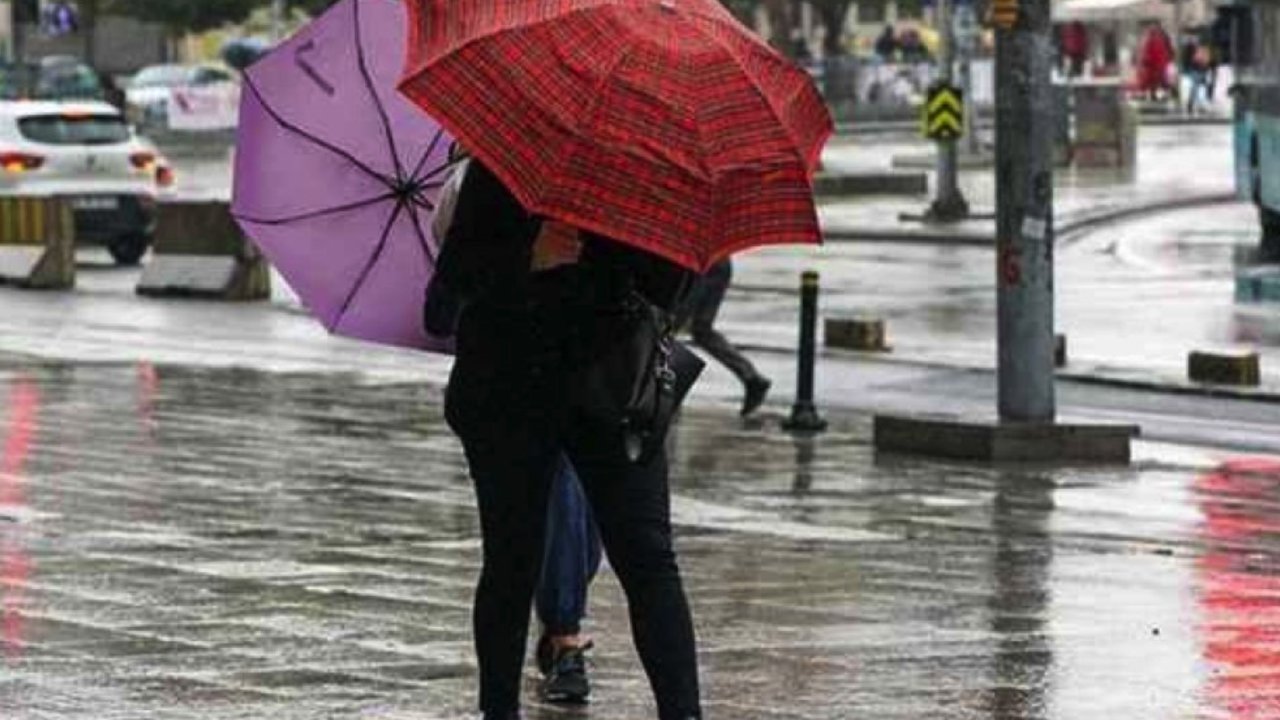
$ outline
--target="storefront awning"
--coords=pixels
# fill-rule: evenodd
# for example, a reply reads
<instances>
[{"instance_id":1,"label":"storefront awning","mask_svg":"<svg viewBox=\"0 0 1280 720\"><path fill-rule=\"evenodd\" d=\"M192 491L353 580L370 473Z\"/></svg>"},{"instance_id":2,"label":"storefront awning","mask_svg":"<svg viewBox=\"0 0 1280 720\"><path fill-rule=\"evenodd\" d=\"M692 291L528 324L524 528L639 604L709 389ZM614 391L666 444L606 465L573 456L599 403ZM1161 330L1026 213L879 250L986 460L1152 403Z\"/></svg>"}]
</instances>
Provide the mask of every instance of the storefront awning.
<instances>
[{"instance_id":1,"label":"storefront awning","mask_svg":"<svg viewBox=\"0 0 1280 720\"><path fill-rule=\"evenodd\" d=\"M1087 22L1138 20L1164 20L1172 17L1172 10L1170 4L1161 0L1055 0L1052 4L1052 17L1056 22L1077 20Z\"/></svg>"}]
</instances>

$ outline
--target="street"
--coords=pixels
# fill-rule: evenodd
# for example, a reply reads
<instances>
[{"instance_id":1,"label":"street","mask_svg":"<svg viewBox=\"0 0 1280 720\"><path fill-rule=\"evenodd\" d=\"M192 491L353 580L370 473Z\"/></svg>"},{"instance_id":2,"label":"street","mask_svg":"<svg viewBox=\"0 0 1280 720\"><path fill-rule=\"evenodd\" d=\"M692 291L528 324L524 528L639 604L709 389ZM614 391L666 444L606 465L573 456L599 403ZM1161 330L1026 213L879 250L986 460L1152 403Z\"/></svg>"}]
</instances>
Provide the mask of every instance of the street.
<instances>
[{"instance_id":1,"label":"street","mask_svg":"<svg viewBox=\"0 0 1280 720\"><path fill-rule=\"evenodd\" d=\"M5 592L0 707L6 718L460 718L468 715L474 685L467 618L479 538L460 452L439 418L439 390L419 383L371 383L334 373L285 373L117 362L59 362L7 356L0 363L0 393L5 394L0 557ZM807 441L703 407L687 413L674 444L674 517L699 634L710 718L922 718L1269 717L1275 712L1276 518L1280 465L1270 461L1219 472L1229 453L1143 441L1133 469L996 469L873 456L863 415L842 416L831 433ZM651 714L616 581L608 576L595 585L590 621L597 700L584 712L535 706L529 717L637 718Z\"/></svg>"},{"instance_id":2,"label":"street","mask_svg":"<svg viewBox=\"0 0 1280 720\"><path fill-rule=\"evenodd\" d=\"M1280 707L1275 677L1280 467L1280 310L1233 302L1237 258L1258 239L1252 208L1220 199L1231 186L1225 127L1144 129L1138 174L1063 173L1056 188L1063 223L1182 197L1219 199L1192 207L1119 216L1063 233L1057 251L1057 326L1069 336L1070 361L1057 385L1062 419L1141 424L1131 468L990 467L875 455L869 424L876 411L989 417L995 408L993 248L981 242L894 241L923 198L835 199L821 209L832 240L822 248L774 248L740 255L720 325L776 383L768 405L751 421L735 417L742 387L722 366L709 366L672 438L673 521L699 636L708 717L738 719L1275 717ZM468 623L481 539L461 449L439 415L449 359L328 336L277 277L271 302L239 304L137 297L138 269L116 268L102 250L81 250L73 293L34 293L0 287L0 581L1 715L6 718L463 718L471 713L476 676ZM817 367L817 402L833 429L813 438L780 431L794 395L799 273L821 271L823 316L868 315L887 320L892 354L824 352ZM593 704L582 710L537 704L528 672L529 718L631 719L653 715L617 581L606 571L591 602ZM1262 357L1263 385L1255 397L1210 397L1184 381L1188 350L1255 348ZM225 198L231 189L227 158L205 153L179 156L179 195ZM826 164L854 171L921 149L910 137L860 145L855 136L832 145ZM964 173L963 186L977 208L990 207L990 170ZM990 233L990 221L968 221L963 233Z\"/></svg>"},{"instance_id":3,"label":"street","mask_svg":"<svg viewBox=\"0 0 1280 720\"><path fill-rule=\"evenodd\" d=\"M1280 247L1279 5L1048 0L969 3L609 2L0 0L0 530L0 720L1167 720L1280 720L1280 286L1273 255ZM688 365L673 334L709 362L686 398Z\"/></svg>"}]
</instances>

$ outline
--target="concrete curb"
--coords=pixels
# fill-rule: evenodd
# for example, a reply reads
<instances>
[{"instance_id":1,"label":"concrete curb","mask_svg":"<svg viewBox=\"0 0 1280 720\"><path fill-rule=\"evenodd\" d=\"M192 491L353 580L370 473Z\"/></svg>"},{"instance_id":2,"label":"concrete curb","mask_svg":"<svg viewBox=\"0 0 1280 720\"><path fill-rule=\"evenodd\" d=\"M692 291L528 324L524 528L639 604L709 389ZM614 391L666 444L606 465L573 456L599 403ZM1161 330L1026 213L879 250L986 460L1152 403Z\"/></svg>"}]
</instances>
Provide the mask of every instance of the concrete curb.
<instances>
[{"instance_id":1,"label":"concrete curb","mask_svg":"<svg viewBox=\"0 0 1280 720\"><path fill-rule=\"evenodd\" d=\"M1084 384L1127 389L1152 391L1167 394L1247 401L1268 404L1280 404L1280 388L1250 388L1215 385L1206 385L1166 380L1121 377L1099 373L1068 372L1060 371L1055 375L1059 379Z\"/></svg>"},{"instance_id":2,"label":"concrete curb","mask_svg":"<svg viewBox=\"0 0 1280 720\"><path fill-rule=\"evenodd\" d=\"M1105 210L1094 213L1079 213L1068 217L1057 230L1059 243L1072 242L1083 232L1097 226L1153 213L1239 201L1233 193L1221 192L1171 200L1164 200ZM966 231L951 233L943 231L903 230L886 228L882 230L834 230L823 233L826 240L837 242L892 242L908 244L944 244L948 245L994 247L995 243L994 233L989 234Z\"/></svg>"},{"instance_id":3,"label":"concrete curb","mask_svg":"<svg viewBox=\"0 0 1280 720\"><path fill-rule=\"evenodd\" d=\"M1082 384L1154 392L1164 394L1235 400L1280 405L1280 387L1263 385L1255 388L1197 384L1181 381L1124 376L1098 371L1093 372L1065 369L1055 371L1056 380ZM996 368L907 357L900 354L839 349L823 346L818 353L819 358L846 360L858 360L922 368L994 375ZM795 356L796 352L794 348L775 345L744 343L739 346L748 351Z\"/></svg>"},{"instance_id":4,"label":"concrete curb","mask_svg":"<svg viewBox=\"0 0 1280 720\"><path fill-rule=\"evenodd\" d=\"M921 124L915 118L904 120L882 120L862 122L853 121L837 123L836 136L852 136L882 134L907 133L919 134ZM1139 125L1160 126L1194 126L1229 125L1234 121L1229 117L1207 116L1189 117L1139 114ZM994 120L984 114L978 125L979 130L992 130Z\"/></svg>"},{"instance_id":5,"label":"concrete curb","mask_svg":"<svg viewBox=\"0 0 1280 720\"><path fill-rule=\"evenodd\" d=\"M814 180L814 194L818 197L837 197L851 195L871 196L890 195L925 195L928 191L928 173L890 170L886 171L859 172L836 174L819 174Z\"/></svg>"}]
</instances>

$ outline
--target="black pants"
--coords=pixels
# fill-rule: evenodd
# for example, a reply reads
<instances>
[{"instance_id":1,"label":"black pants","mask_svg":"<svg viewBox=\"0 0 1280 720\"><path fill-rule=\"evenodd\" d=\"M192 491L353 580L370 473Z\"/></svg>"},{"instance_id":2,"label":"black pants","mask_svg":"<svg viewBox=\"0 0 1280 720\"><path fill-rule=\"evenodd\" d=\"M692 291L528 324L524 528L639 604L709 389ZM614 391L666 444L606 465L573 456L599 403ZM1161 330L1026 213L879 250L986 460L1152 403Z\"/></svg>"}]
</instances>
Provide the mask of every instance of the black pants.
<instances>
[{"instance_id":1,"label":"black pants","mask_svg":"<svg viewBox=\"0 0 1280 720\"><path fill-rule=\"evenodd\" d=\"M690 330L694 343L731 371L743 383L761 376L754 365L721 333L714 328L718 312L732 279L732 266L730 261L726 260L716 264L700 279L690 300L689 318Z\"/></svg>"},{"instance_id":2,"label":"black pants","mask_svg":"<svg viewBox=\"0 0 1280 720\"><path fill-rule=\"evenodd\" d=\"M560 452L564 452L577 471L598 523L604 547L627 596L634 641L651 684L662 720L682 720L700 717L695 638L672 544L666 458L660 454L644 466L627 462L621 432L591 424L572 408L574 369L556 350L555 323L544 310L538 316L547 326L534 329L520 318L479 309L465 313L459 331L458 354L446 397L446 417L463 442L477 495L483 536L483 567L474 605L474 632L480 667L480 710L497 718L517 708L532 600L540 571L550 487Z\"/></svg>"}]
</instances>

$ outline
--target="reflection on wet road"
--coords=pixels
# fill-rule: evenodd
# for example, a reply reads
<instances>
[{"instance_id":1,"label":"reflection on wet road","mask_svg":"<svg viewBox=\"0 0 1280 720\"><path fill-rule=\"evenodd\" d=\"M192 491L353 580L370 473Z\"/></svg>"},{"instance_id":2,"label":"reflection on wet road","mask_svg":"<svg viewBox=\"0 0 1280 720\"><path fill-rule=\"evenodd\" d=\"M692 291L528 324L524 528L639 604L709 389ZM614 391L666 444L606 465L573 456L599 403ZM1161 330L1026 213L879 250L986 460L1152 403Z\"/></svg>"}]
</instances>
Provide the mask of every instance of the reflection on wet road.
<instances>
[{"instance_id":1,"label":"reflection on wet road","mask_svg":"<svg viewBox=\"0 0 1280 720\"><path fill-rule=\"evenodd\" d=\"M6 718L467 718L474 688L468 621L479 547L471 493L457 445L440 420L438 391L411 384L365 384L337 374L283 374L128 364L64 364L0 358L0 563L5 661L0 677L0 716ZM709 717L730 720L888 718L1063 718L1274 717L1279 639L1277 466L1246 465L1209 452L1143 445L1138 466L1128 470L1001 470L872 456L865 420L851 415L820 439L797 439L713 411L687 414L672 445L678 539L702 645ZM624 603L615 580L606 573L592 599L597 703L575 713L534 706L531 718L650 718L645 684L629 644Z\"/></svg>"},{"instance_id":2,"label":"reflection on wet road","mask_svg":"<svg viewBox=\"0 0 1280 720\"><path fill-rule=\"evenodd\" d=\"M1236 254L1258 244L1257 212L1244 203L1165 213L1095 229L1060 246L1056 256L1056 319L1058 330L1070 337L1070 358L1081 365L1131 369L1182 377L1188 350L1240 346L1257 348L1263 356L1264 378L1280 384L1280 303L1245 305L1235 303ZM984 366L994 365L996 301L993 252L987 247L837 243L813 250L769 249L744 255L735 265L737 285L723 311L725 326L732 336L781 347L794 347L794 297L799 273L812 267L822 272L824 315L864 315L885 319L896 353L910 357Z\"/></svg>"}]
</instances>

